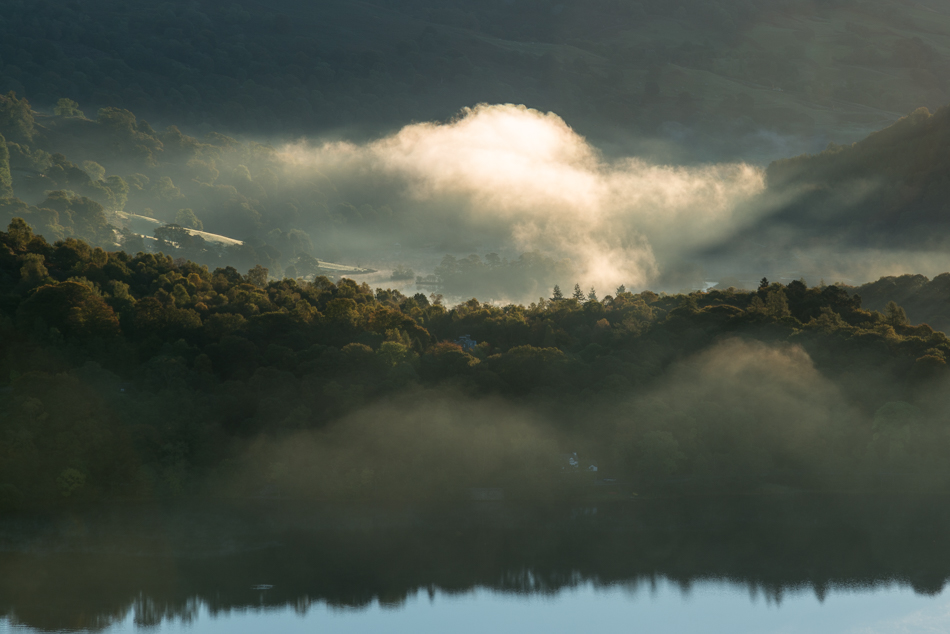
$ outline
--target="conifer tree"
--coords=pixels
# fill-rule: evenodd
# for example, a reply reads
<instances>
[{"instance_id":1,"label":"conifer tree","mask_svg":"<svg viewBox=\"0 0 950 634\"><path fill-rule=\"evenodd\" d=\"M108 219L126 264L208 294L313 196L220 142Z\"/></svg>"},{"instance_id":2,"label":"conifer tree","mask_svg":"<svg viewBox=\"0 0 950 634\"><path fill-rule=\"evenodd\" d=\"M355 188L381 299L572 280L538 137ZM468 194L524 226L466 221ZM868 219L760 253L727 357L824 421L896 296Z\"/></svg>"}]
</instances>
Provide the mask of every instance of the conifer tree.
<instances>
[{"instance_id":1,"label":"conifer tree","mask_svg":"<svg viewBox=\"0 0 950 634\"><path fill-rule=\"evenodd\" d=\"M564 299L562 292L558 285L555 285L553 291L552 298L551 296L551 301L556 301L554 302L560 301Z\"/></svg>"},{"instance_id":2,"label":"conifer tree","mask_svg":"<svg viewBox=\"0 0 950 634\"><path fill-rule=\"evenodd\" d=\"M905 310L894 301L890 301L885 307L885 315L887 323L892 326L900 326L907 325L909 321L906 315Z\"/></svg>"},{"instance_id":3,"label":"conifer tree","mask_svg":"<svg viewBox=\"0 0 950 634\"><path fill-rule=\"evenodd\" d=\"M579 284L575 284L574 290L572 298L579 302L583 301L585 297L583 292Z\"/></svg>"}]
</instances>

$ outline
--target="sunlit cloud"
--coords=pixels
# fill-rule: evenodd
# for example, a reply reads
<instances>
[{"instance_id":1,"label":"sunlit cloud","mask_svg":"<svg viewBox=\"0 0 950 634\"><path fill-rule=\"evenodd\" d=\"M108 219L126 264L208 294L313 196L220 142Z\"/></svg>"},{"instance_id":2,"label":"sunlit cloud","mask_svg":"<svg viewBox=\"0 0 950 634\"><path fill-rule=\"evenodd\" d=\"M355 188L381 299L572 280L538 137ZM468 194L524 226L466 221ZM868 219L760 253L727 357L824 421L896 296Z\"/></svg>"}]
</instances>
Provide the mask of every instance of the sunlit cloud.
<instances>
[{"instance_id":1,"label":"sunlit cloud","mask_svg":"<svg viewBox=\"0 0 950 634\"><path fill-rule=\"evenodd\" d=\"M363 145L350 143L298 144L284 148L282 156L288 164L321 171L335 180L356 177L392 183L394 197L438 207L441 213L463 217L468 223L502 232L520 249L556 253L571 258L584 282L606 288L622 283L635 286L645 285L658 274L658 255L682 253L720 239L755 217L751 206L745 204L765 188L763 171L747 164L725 164L695 167L675 167L651 164L635 157L610 162L557 115L512 105L482 105L465 110L451 123L414 123L383 139Z\"/></svg>"}]
</instances>

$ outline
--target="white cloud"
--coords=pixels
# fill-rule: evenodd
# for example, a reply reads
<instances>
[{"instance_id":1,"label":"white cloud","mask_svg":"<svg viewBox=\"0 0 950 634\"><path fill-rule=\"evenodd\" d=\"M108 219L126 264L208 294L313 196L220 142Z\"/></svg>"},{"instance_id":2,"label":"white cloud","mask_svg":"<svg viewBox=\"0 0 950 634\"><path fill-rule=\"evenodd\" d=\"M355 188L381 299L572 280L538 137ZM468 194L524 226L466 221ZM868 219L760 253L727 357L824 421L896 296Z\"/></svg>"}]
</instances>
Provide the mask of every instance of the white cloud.
<instances>
[{"instance_id":1,"label":"white cloud","mask_svg":"<svg viewBox=\"0 0 950 634\"><path fill-rule=\"evenodd\" d=\"M452 122L411 124L392 135L368 144L330 143L317 146L298 145L285 148L283 155L288 162L317 169L329 175L358 175L362 178L396 184L399 195L420 203L436 203L443 214L462 214L467 221L501 230L521 249L557 253L571 257L585 283L608 289L617 284L644 285L657 273L656 250L672 254L709 243L724 236L749 219L743 203L764 189L764 175L759 169L743 164L679 167L655 165L633 158L610 162L557 115L512 105L482 105L465 110Z\"/></svg>"}]
</instances>

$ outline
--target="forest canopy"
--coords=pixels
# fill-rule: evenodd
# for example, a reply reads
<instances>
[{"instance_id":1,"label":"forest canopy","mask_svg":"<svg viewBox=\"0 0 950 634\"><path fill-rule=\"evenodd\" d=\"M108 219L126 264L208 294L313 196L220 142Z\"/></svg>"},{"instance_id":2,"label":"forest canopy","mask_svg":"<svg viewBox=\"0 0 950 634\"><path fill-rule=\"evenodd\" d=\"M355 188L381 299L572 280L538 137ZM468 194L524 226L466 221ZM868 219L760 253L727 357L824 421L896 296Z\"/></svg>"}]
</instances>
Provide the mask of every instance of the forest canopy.
<instances>
[{"instance_id":1,"label":"forest canopy","mask_svg":"<svg viewBox=\"0 0 950 634\"><path fill-rule=\"evenodd\" d=\"M680 296L628 291L558 293L529 305L496 306L473 299L454 307L344 278L270 281L258 270L214 269L159 254L109 252L72 238L50 244L17 218L0 237L0 386L7 409L0 428L0 490L5 506L198 495L233 496L278 495L309 499L453 499L472 486L498 486L527 499L589 494L594 479L612 478L637 491L694 490L752 490L770 483L809 489L883 487L946 488L950 474L943 457L950 442L944 393L950 339L924 324L911 325L903 309L892 301L882 312L866 310L849 287L763 282L755 292L726 289ZM583 475L561 461L572 453L580 455Z\"/></svg>"},{"instance_id":2,"label":"forest canopy","mask_svg":"<svg viewBox=\"0 0 950 634\"><path fill-rule=\"evenodd\" d=\"M503 0L236 3L49 0L11 3L0 22L0 227L0 395L0 505L7 507L198 496L454 500L470 489L502 489L521 500L585 496L609 481L626 492L897 489L944 490L948 484L945 385L949 319L944 272L948 108L926 109L950 101L950 14L890 2L614 1ZM925 275L890 275L928 257ZM809 153L757 167L796 146Z\"/></svg>"}]
</instances>

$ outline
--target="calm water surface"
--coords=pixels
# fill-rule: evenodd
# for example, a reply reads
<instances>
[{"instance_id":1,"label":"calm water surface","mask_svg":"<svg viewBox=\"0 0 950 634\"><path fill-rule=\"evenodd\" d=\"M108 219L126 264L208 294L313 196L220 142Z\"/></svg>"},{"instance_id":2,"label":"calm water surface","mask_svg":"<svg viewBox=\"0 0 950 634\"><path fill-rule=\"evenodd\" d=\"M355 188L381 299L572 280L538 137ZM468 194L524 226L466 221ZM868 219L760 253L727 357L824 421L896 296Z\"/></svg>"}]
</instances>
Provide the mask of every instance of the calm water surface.
<instances>
[{"instance_id":1,"label":"calm water surface","mask_svg":"<svg viewBox=\"0 0 950 634\"><path fill-rule=\"evenodd\" d=\"M950 499L798 499L756 501L719 499L592 508L564 506L528 509L513 505L473 506L437 510L356 508L305 511L255 508L239 512L146 510L48 518L0 518L0 632L187 632L194 634L259 632L396 633L588 632L769 634L818 633L888 634L950 632Z\"/></svg>"},{"instance_id":2,"label":"calm water surface","mask_svg":"<svg viewBox=\"0 0 950 634\"><path fill-rule=\"evenodd\" d=\"M589 583L548 595L519 595L481 589L459 594L420 591L398 606L374 604L363 608L338 608L317 602L302 609L251 606L212 613L206 604L197 604L189 617L163 619L159 625L138 626L134 609L123 619L102 632L187 632L191 634L282 632L360 633L365 632L454 632L460 634L494 632L603 632L763 634L774 633L824 633L885 634L950 632L950 593L926 597L898 584L871 589L834 589L820 602L812 591L793 591L779 601L751 595L746 588L723 582L697 582L687 591L667 581L659 581L652 587L595 587ZM0 631L20 634L39 630L0 621Z\"/></svg>"}]
</instances>

